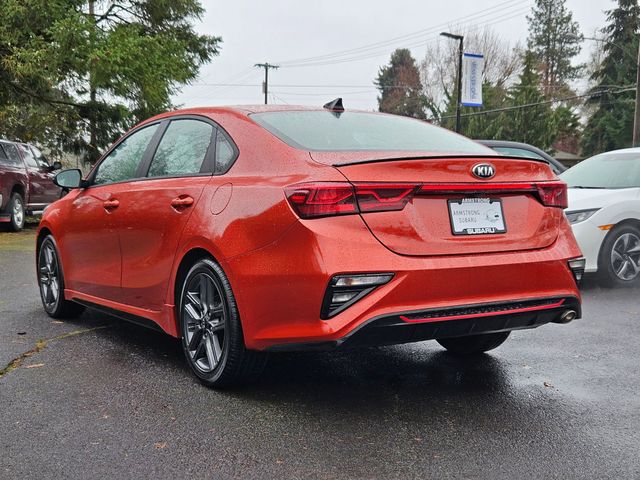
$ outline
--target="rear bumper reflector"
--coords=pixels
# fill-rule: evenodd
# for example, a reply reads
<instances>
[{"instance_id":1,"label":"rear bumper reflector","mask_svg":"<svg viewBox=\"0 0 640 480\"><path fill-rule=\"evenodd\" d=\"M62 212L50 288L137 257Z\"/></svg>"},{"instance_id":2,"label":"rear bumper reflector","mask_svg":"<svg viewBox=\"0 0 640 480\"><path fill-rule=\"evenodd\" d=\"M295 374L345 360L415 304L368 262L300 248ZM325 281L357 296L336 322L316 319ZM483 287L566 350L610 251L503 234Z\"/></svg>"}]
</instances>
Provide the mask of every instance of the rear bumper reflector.
<instances>
[{"instance_id":1,"label":"rear bumper reflector","mask_svg":"<svg viewBox=\"0 0 640 480\"><path fill-rule=\"evenodd\" d=\"M425 313L419 313L408 315L400 315L399 318L406 322L430 322L484 317L507 314L531 312L535 311L560 307L566 300L562 299L558 301L544 301L520 302L509 304L481 306L466 308L429 311Z\"/></svg>"}]
</instances>

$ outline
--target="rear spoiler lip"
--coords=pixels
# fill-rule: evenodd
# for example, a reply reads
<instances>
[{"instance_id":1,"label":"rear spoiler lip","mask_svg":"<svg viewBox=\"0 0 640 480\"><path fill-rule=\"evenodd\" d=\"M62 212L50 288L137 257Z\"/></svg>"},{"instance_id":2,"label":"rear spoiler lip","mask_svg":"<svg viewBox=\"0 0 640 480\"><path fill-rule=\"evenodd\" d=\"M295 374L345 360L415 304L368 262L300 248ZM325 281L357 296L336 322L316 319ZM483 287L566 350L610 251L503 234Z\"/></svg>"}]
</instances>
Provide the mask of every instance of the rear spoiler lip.
<instances>
[{"instance_id":1,"label":"rear spoiler lip","mask_svg":"<svg viewBox=\"0 0 640 480\"><path fill-rule=\"evenodd\" d=\"M444 154L442 155L417 156L397 157L363 160L351 162L344 162L332 164L333 167L343 167L355 165L377 163L386 162L420 160L443 159L453 158L466 159L471 159L475 158L480 159L505 159L531 161L542 163L549 165L549 164L546 160L527 157L508 155L496 155L466 154Z\"/></svg>"}]
</instances>

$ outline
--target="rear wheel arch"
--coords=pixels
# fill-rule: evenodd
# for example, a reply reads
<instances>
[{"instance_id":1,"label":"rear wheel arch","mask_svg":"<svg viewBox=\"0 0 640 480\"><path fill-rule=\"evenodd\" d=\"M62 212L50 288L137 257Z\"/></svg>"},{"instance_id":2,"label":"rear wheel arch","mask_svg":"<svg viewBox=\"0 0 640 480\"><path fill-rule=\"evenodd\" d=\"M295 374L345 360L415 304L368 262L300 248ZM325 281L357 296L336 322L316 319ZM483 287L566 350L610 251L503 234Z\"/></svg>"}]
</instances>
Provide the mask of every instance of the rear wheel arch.
<instances>
[{"instance_id":1,"label":"rear wheel arch","mask_svg":"<svg viewBox=\"0 0 640 480\"><path fill-rule=\"evenodd\" d=\"M185 253L180 261L175 275L175 279L173 283L173 295L174 303L177 308L179 301L179 296L180 294L178 286L183 282L190 268L198 261L204 258L208 258L219 263L207 249L197 247L199 248L194 248ZM176 311L176 313L176 323L178 320Z\"/></svg>"},{"instance_id":2,"label":"rear wheel arch","mask_svg":"<svg viewBox=\"0 0 640 480\"><path fill-rule=\"evenodd\" d=\"M36 252L39 252L41 245L45 238L49 235L53 236L53 235L50 229L46 227L42 227L38 233L38 234L36 242Z\"/></svg>"}]
</instances>

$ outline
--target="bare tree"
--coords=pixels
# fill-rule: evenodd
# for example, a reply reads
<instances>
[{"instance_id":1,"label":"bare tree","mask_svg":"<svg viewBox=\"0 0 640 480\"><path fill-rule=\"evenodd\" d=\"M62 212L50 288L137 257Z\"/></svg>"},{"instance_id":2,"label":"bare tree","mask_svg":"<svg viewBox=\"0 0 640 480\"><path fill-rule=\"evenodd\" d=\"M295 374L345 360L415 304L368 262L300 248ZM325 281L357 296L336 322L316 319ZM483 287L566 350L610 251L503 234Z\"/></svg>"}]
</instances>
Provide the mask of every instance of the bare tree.
<instances>
[{"instance_id":1,"label":"bare tree","mask_svg":"<svg viewBox=\"0 0 640 480\"><path fill-rule=\"evenodd\" d=\"M464 47L466 52L480 53L484 55L485 64L483 74L483 82L506 89L510 85L515 81L521 68L521 48L519 44L512 45L489 27L478 29L471 26L458 26L450 26L449 31L464 35ZM428 46L424 57L420 64L420 73L428 108L431 117L439 118L455 100L456 93L455 89L458 57L458 45L454 42L445 42L441 41Z\"/></svg>"}]
</instances>

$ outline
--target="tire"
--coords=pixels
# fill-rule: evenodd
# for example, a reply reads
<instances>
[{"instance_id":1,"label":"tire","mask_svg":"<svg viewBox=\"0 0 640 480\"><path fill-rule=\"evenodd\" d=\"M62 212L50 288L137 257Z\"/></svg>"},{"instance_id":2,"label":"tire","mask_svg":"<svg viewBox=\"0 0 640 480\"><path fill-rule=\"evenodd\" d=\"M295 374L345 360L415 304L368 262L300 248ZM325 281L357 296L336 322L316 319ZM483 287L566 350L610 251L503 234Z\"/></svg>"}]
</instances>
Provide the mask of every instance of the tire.
<instances>
[{"instance_id":1,"label":"tire","mask_svg":"<svg viewBox=\"0 0 640 480\"><path fill-rule=\"evenodd\" d=\"M598 277L599 281L603 286L610 287L626 287L636 285L640 277L640 229L632 225L620 225L613 228L606 237L602 245L598 259Z\"/></svg>"},{"instance_id":2,"label":"tire","mask_svg":"<svg viewBox=\"0 0 640 480\"><path fill-rule=\"evenodd\" d=\"M24 200L20 194L14 191L11 196L7 209L10 214L10 222L9 226L12 231L16 232L20 231L24 228L25 220Z\"/></svg>"},{"instance_id":3,"label":"tire","mask_svg":"<svg viewBox=\"0 0 640 480\"><path fill-rule=\"evenodd\" d=\"M64 299L64 284L63 271L57 247L52 236L48 234L42 242L38 251L37 260L37 267L38 283L40 295L45 312L51 317L57 319L70 319L79 316L85 309L85 307L77 303Z\"/></svg>"},{"instance_id":4,"label":"tire","mask_svg":"<svg viewBox=\"0 0 640 480\"><path fill-rule=\"evenodd\" d=\"M198 261L191 267L181 284L176 286L180 292L177 314L179 315L183 350L188 364L195 375L204 385L214 388L225 388L242 385L257 379L262 372L267 358L265 353L246 349L237 306L229 281L220 266L210 259L205 258Z\"/></svg>"},{"instance_id":5,"label":"tire","mask_svg":"<svg viewBox=\"0 0 640 480\"><path fill-rule=\"evenodd\" d=\"M507 332L500 332L459 337L437 339L437 342L451 353L458 355L471 355L483 353L494 349L504 343L511 333Z\"/></svg>"}]
</instances>

